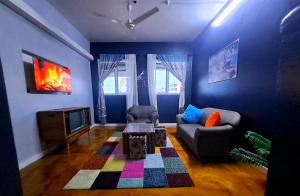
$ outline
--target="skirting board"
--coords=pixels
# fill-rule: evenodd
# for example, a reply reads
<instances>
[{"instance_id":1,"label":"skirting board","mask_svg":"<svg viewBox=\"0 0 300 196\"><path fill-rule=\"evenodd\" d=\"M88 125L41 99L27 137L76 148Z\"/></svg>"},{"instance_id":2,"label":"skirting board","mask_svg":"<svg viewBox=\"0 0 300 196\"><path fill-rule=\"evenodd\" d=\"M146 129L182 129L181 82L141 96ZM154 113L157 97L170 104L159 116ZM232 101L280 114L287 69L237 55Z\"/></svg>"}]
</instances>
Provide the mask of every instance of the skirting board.
<instances>
[{"instance_id":1,"label":"skirting board","mask_svg":"<svg viewBox=\"0 0 300 196\"><path fill-rule=\"evenodd\" d=\"M19 162L19 170L23 169L24 168L30 164L38 160L47 155L55 150L61 146L55 146L43 151L37 154L32 156L25 160ZM124 127L127 125L125 124L119 123L114 124L111 123L103 125L101 124L93 124L90 128L92 129L98 127ZM172 128L176 127L176 123L159 123L159 126L163 126Z\"/></svg>"},{"instance_id":2,"label":"skirting board","mask_svg":"<svg viewBox=\"0 0 300 196\"><path fill-rule=\"evenodd\" d=\"M40 159L49 154L60 147L62 146L60 145L56 145L58 146L53 146L48 149L45 150L26 159L27 160L19 161L18 166L19 166L19 170L21 170L32 163ZM93 125L89 128L91 129L95 126Z\"/></svg>"},{"instance_id":3,"label":"skirting board","mask_svg":"<svg viewBox=\"0 0 300 196\"><path fill-rule=\"evenodd\" d=\"M53 147L52 147L49 149L43 151L37 154L32 156L25 160L19 162L19 170L21 170L32 163L40 159L48 154L52 152L61 146L55 146Z\"/></svg>"},{"instance_id":4,"label":"skirting board","mask_svg":"<svg viewBox=\"0 0 300 196\"><path fill-rule=\"evenodd\" d=\"M127 125L123 123L108 123L106 124L94 124L91 126L91 130L92 129L96 127L124 127ZM175 128L176 127L176 123L159 123L158 126L163 126L171 128Z\"/></svg>"},{"instance_id":5,"label":"skirting board","mask_svg":"<svg viewBox=\"0 0 300 196\"><path fill-rule=\"evenodd\" d=\"M159 123L158 126L164 126L170 128L175 128L176 127L176 123Z\"/></svg>"}]
</instances>

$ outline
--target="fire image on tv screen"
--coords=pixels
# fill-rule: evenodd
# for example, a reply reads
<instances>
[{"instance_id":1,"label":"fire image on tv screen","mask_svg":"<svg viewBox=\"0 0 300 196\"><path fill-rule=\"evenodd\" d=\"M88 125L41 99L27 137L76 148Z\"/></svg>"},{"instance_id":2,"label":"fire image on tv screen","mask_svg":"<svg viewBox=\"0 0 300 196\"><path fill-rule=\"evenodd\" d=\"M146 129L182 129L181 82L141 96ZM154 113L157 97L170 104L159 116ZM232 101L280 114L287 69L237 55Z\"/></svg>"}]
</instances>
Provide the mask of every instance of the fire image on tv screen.
<instances>
[{"instance_id":1,"label":"fire image on tv screen","mask_svg":"<svg viewBox=\"0 0 300 196\"><path fill-rule=\"evenodd\" d=\"M60 65L40 57L25 52L22 53L24 65L27 89L27 92L32 93L58 93L71 94L72 90L71 83L71 73L69 68Z\"/></svg>"},{"instance_id":2,"label":"fire image on tv screen","mask_svg":"<svg viewBox=\"0 0 300 196\"><path fill-rule=\"evenodd\" d=\"M71 80L70 71L69 69L47 61L41 61L37 58L33 58L34 66L34 73L36 89L38 91L43 91L62 92L71 93Z\"/></svg>"}]
</instances>

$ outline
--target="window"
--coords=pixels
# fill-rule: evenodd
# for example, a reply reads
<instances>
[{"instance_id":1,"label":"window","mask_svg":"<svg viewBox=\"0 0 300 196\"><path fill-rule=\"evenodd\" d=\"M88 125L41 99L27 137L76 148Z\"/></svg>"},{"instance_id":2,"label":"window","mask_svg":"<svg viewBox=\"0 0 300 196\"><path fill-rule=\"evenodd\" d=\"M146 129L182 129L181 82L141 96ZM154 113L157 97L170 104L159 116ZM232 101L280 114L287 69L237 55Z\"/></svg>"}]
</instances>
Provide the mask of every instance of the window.
<instances>
[{"instance_id":1,"label":"window","mask_svg":"<svg viewBox=\"0 0 300 196\"><path fill-rule=\"evenodd\" d=\"M113 71L104 81L103 89L105 94L114 94L116 92L115 79L115 74Z\"/></svg>"},{"instance_id":2,"label":"window","mask_svg":"<svg viewBox=\"0 0 300 196\"><path fill-rule=\"evenodd\" d=\"M118 83L118 93L126 93L127 89L126 83L127 84L126 70L125 63L124 66L119 66L118 69L118 73L117 71L118 77L117 75Z\"/></svg>"},{"instance_id":3,"label":"window","mask_svg":"<svg viewBox=\"0 0 300 196\"><path fill-rule=\"evenodd\" d=\"M159 94L178 94L180 93L180 89L181 83L174 75L167 70L166 69L164 66L159 63L158 62L155 74L156 80L156 93Z\"/></svg>"},{"instance_id":4,"label":"window","mask_svg":"<svg viewBox=\"0 0 300 196\"><path fill-rule=\"evenodd\" d=\"M171 93L178 93L179 95L180 91L181 83L174 75L169 72L167 73L169 74L168 77L169 81L168 82L168 92Z\"/></svg>"},{"instance_id":5,"label":"window","mask_svg":"<svg viewBox=\"0 0 300 196\"><path fill-rule=\"evenodd\" d=\"M122 63L104 80L103 88L104 92L104 94L125 94L127 90L127 85L126 68L125 63Z\"/></svg>"},{"instance_id":6,"label":"window","mask_svg":"<svg viewBox=\"0 0 300 196\"><path fill-rule=\"evenodd\" d=\"M159 93L165 93L166 91L166 78L167 80L166 73L166 69L160 68L158 69L156 69L156 92Z\"/></svg>"}]
</instances>

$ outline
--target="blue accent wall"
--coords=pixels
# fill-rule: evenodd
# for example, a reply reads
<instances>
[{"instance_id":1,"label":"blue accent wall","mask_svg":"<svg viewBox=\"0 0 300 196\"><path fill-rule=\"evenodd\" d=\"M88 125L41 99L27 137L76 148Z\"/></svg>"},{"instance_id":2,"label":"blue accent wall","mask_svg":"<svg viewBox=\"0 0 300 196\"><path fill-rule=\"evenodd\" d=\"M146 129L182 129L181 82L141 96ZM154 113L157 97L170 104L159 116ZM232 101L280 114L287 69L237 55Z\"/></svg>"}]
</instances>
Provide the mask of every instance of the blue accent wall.
<instances>
[{"instance_id":1,"label":"blue accent wall","mask_svg":"<svg viewBox=\"0 0 300 196\"><path fill-rule=\"evenodd\" d=\"M209 27L198 38L195 42L193 69L192 103L199 107L214 107L237 111L242 115L241 128L236 132L235 145L243 143L243 132L249 130L258 132L272 140L271 158L268 168L267 186L265 195L292 195L296 192L299 193L299 162L292 158L299 153L299 118L300 98L299 94L300 48L299 13L290 20L289 31L296 31L280 37L280 23L284 16L294 7L300 4L299 0L253 0L247 1L240 7L217 28ZM220 82L208 84L208 65L209 57L237 38L240 39L238 62L238 73L237 78Z\"/></svg>"},{"instance_id":2,"label":"blue accent wall","mask_svg":"<svg viewBox=\"0 0 300 196\"><path fill-rule=\"evenodd\" d=\"M103 53L110 54L136 54L137 66L137 75L144 71L145 77L147 74L147 54L176 54L193 55L193 50L192 43L139 43L123 43L91 43L90 52L94 56L95 60L91 62L92 81L93 91L94 107L96 110L98 95L97 59L99 58L99 54ZM125 123L126 109L126 97L123 95L105 96L107 111L107 123ZM178 113L178 103L179 95L160 95L157 97L158 101L158 110L160 117L160 123L174 123L176 114ZM143 79L138 82L139 105L149 105L149 99L147 81L146 77ZM186 104L190 103L191 99L191 83L192 67L188 67L186 86ZM96 111L95 113L95 122L99 124Z\"/></svg>"},{"instance_id":3,"label":"blue accent wall","mask_svg":"<svg viewBox=\"0 0 300 196\"><path fill-rule=\"evenodd\" d=\"M252 130L261 133L267 137L271 137L276 126L272 119L276 118L276 113L277 107L275 103L275 96L277 85L277 79L280 39L279 29L281 20L288 11L288 1L278 1L268 0L264 1L258 0L245 1L230 17L228 17L220 27L210 27L197 38L195 45L193 71L192 103L199 107L214 107L237 111L242 115L241 131ZM209 57L214 54L239 37L238 71L237 78L219 82L208 84L208 67Z\"/></svg>"}]
</instances>

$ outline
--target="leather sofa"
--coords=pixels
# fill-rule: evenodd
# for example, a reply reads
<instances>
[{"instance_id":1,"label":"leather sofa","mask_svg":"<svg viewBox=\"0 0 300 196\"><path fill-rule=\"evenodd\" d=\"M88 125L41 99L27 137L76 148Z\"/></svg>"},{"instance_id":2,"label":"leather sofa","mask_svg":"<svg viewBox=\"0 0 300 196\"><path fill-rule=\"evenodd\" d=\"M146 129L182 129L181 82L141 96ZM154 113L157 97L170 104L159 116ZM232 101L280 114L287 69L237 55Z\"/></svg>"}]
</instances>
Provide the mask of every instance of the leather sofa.
<instances>
[{"instance_id":1,"label":"leather sofa","mask_svg":"<svg viewBox=\"0 0 300 196\"><path fill-rule=\"evenodd\" d=\"M232 111L225 110L214 108L203 108L204 113L201 117L198 124L188 124L184 122L181 118L183 114L179 114L176 116L177 124L177 136L180 137L198 158L211 157L225 157L228 153L230 149L230 144L233 132L238 126L240 122L241 117L239 113ZM221 125L213 127L205 127L204 125L206 121L209 116L213 111L219 111L221 114Z\"/></svg>"}]
</instances>

